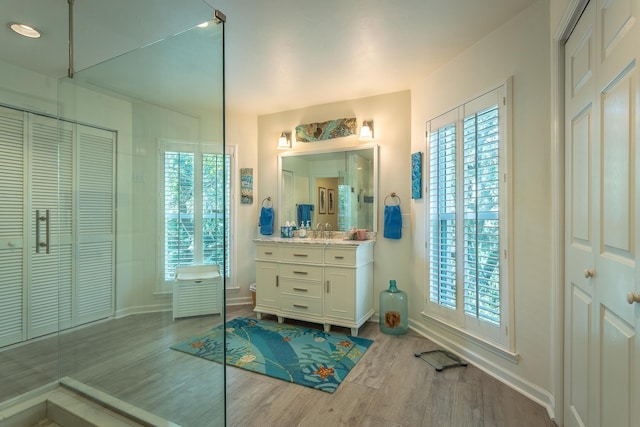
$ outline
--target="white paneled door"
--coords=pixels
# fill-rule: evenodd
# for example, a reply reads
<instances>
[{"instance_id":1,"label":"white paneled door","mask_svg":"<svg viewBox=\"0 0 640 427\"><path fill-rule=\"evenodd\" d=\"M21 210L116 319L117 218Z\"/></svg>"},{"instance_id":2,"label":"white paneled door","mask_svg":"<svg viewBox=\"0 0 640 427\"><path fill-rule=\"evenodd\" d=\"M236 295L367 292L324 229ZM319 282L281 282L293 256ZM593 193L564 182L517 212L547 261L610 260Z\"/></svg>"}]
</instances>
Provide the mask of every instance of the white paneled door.
<instances>
[{"instance_id":1,"label":"white paneled door","mask_svg":"<svg viewBox=\"0 0 640 427\"><path fill-rule=\"evenodd\" d=\"M114 161L115 137L113 132L75 124L21 111L0 107L0 239L0 347L54 332L111 315L113 311L114 261Z\"/></svg>"},{"instance_id":2,"label":"white paneled door","mask_svg":"<svg viewBox=\"0 0 640 427\"><path fill-rule=\"evenodd\" d=\"M566 249L565 256L565 426L640 426L640 339L640 302L634 302L634 297L640 299L639 247L640 241L640 207L638 193L640 182L640 133L640 99L638 63L640 57L639 0L591 0L565 46L565 142Z\"/></svg>"}]
</instances>

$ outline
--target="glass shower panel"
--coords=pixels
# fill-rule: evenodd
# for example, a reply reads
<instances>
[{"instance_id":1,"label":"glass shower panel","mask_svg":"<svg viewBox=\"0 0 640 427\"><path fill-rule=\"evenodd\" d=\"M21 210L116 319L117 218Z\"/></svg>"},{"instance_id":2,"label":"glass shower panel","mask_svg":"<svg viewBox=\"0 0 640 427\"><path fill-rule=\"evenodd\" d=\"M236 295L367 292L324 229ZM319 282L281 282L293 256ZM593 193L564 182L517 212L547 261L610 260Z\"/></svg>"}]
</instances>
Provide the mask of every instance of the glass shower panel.
<instances>
[{"instance_id":1,"label":"glass shower panel","mask_svg":"<svg viewBox=\"0 0 640 427\"><path fill-rule=\"evenodd\" d=\"M108 395L110 404L127 405L182 426L223 426L225 422L225 366L175 350L170 347L224 323L224 277L227 272L226 238L228 161L224 153L223 24L214 24L212 8L201 20L209 25L196 26L77 72L59 82L59 114L74 122L74 272L69 311L72 326L60 335L60 382L96 397ZM179 298L174 274L178 266L218 266L222 277L192 289L192 307L175 306ZM80 20L83 12L79 9L75 19Z\"/></svg>"}]
</instances>

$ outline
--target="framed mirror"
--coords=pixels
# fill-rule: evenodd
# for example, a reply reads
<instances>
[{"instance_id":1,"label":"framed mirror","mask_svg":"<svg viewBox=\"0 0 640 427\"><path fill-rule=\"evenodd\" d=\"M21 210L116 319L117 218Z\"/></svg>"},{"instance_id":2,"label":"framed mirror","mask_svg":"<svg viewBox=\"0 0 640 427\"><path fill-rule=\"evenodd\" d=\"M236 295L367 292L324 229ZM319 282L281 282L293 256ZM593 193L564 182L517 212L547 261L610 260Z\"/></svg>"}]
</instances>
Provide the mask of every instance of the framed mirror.
<instances>
[{"instance_id":1,"label":"framed mirror","mask_svg":"<svg viewBox=\"0 0 640 427\"><path fill-rule=\"evenodd\" d=\"M378 194L378 144L368 144L354 147L348 147L310 151L286 152L278 156L278 175L279 225L294 221L299 227L302 220L316 229L318 224L329 224L333 231L349 231L352 227L377 232L377 210L374 205Z\"/></svg>"}]
</instances>

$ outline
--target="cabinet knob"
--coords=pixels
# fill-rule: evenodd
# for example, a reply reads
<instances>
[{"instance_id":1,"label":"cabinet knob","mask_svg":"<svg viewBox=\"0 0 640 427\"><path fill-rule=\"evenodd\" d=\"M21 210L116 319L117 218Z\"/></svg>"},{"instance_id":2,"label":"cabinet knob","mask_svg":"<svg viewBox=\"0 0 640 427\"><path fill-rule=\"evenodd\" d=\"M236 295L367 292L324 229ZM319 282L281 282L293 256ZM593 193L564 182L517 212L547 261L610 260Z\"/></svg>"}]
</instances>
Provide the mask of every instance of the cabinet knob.
<instances>
[{"instance_id":1,"label":"cabinet knob","mask_svg":"<svg viewBox=\"0 0 640 427\"><path fill-rule=\"evenodd\" d=\"M584 271L584 277L586 278L590 278L594 277L595 273L595 271L594 270L586 269Z\"/></svg>"}]
</instances>

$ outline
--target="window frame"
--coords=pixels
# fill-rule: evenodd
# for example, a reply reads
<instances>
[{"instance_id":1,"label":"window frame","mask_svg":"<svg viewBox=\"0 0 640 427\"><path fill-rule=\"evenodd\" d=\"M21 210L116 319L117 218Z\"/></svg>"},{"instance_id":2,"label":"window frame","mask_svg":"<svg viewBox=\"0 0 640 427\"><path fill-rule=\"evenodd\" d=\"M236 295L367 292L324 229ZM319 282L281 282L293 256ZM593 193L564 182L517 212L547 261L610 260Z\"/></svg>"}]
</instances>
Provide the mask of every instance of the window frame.
<instances>
[{"instance_id":1,"label":"window frame","mask_svg":"<svg viewBox=\"0 0 640 427\"><path fill-rule=\"evenodd\" d=\"M225 239L227 244L227 250L223 257L228 260L228 267L224 281L227 289L234 287L236 282L235 261L235 245L231 237L235 226L234 215L234 193L236 185L236 165L235 146L224 145L217 143L204 143L169 140L160 140L158 146L158 224L157 228L158 254L158 293L172 293L174 280L165 280L165 211L165 152L173 151L194 153L196 157L201 159L203 154L217 154L228 156L229 166L228 178L229 182L229 196L225 201L229 210L228 219L225 225L229 239ZM195 170L194 175L194 190L202 192L202 170ZM201 211L201 200L196 202L196 211ZM196 222L196 227L202 227L202 216Z\"/></svg>"},{"instance_id":2,"label":"window frame","mask_svg":"<svg viewBox=\"0 0 640 427\"><path fill-rule=\"evenodd\" d=\"M424 310L422 314L427 318L455 334L460 335L512 361L517 362L515 350L513 287L513 243L511 238L512 232L513 216L511 188L511 153L512 139L510 134L511 104L511 78L499 86L459 106L431 119L426 122L426 155L425 182L427 182L425 208L425 233ZM464 195L461 189L464 184L463 158L464 154L464 123L466 118L483 110L492 105L498 105L499 155L499 228L500 262L500 325L496 326L465 314L464 305ZM451 124L455 124L455 149L456 163L455 178L456 234L455 238L456 258L456 306L455 310L440 305L431 301L431 251L430 236L433 225L431 219L431 148L430 139L432 132Z\"/></svg>"}]
</instances>

